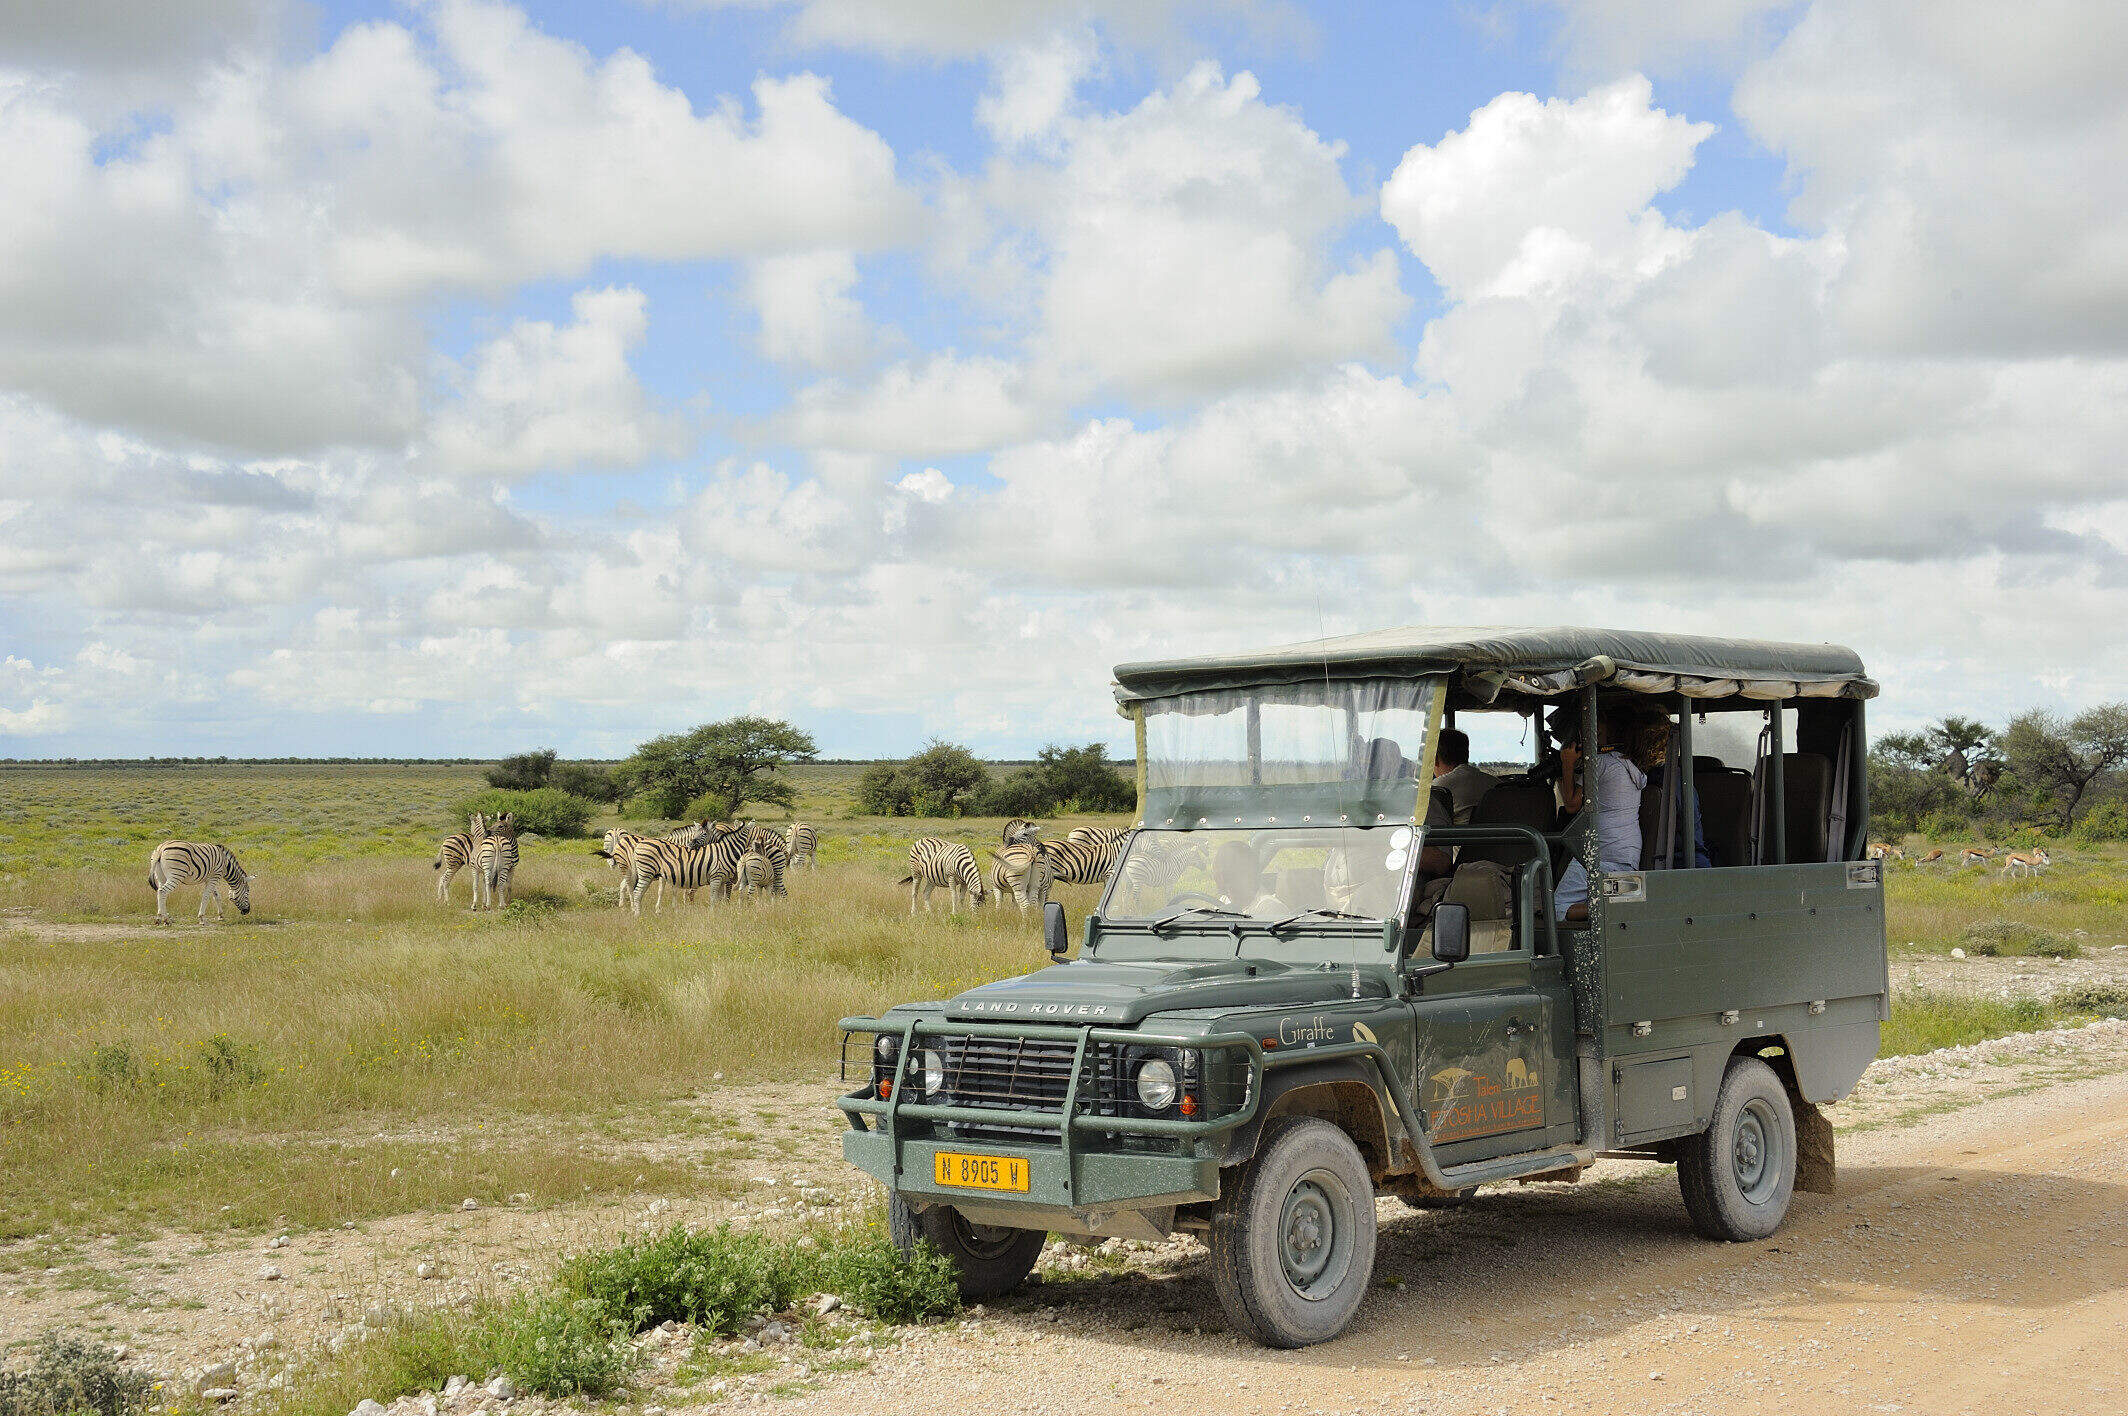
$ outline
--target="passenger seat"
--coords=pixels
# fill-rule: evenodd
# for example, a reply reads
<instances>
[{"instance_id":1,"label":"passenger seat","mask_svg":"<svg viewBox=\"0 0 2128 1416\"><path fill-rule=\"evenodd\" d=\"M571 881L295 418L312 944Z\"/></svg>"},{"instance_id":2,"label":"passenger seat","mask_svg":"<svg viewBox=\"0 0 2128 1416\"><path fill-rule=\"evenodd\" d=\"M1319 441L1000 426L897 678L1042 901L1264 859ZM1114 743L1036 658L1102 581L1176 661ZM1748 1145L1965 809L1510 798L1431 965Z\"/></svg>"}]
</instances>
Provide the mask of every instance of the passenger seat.
<instances>
[{"instance_id":1,"label":"passenger seat","mask_svg":"<svg viewBox=\"0 0 2128 1416\"><path fill-rule=\"evenodd\" d=\"M1783 756L1786 840L1787 863L1824 862L1828 857L1833 772L1830 758L1818 753L1788 753ZM1759 765L1761 788L1758 794L1763 809L1760 838L1768 843L1772 840L1773 818L1770 785L1764 781L1768 766L1763 759ZM1772 863L1772 851L1767 850L1765 863Z\"/></svg>"},{"instance_id":2,"label":"passenger seat","mask_svg":"<svg viewBox=\"0 0 2128 1416\"><path fill-rule=\"evenodd\" d=\"M1750 853L1753 774L1727 765L1718 757L1694 756L1694 787L1699 800L1709 847L1716 867L1746 866L1753 864Z\"/></svg>"},{"instance_id":3,"label":"passenger seat","mask_svg":"<svg viewBox=\"0 0 2128 1416\"><path fill-rule=\"evenodd\" d=\"M1461 847L1446 899L1471 907L1473 952L1489 952L1513 947L1512 933L1516 916L1514 892L1523 866L1532 858L1528 844L1518 841L1472 842ZM1469 826L1504 825L1525 826L1542 834L1554 831L1557 809L1550 784L1520 776L1502 778L1480 798L1473 811ZM1539 902L1539 909L1551 908L1548 902Z\"/></svg>"}]
</instances>

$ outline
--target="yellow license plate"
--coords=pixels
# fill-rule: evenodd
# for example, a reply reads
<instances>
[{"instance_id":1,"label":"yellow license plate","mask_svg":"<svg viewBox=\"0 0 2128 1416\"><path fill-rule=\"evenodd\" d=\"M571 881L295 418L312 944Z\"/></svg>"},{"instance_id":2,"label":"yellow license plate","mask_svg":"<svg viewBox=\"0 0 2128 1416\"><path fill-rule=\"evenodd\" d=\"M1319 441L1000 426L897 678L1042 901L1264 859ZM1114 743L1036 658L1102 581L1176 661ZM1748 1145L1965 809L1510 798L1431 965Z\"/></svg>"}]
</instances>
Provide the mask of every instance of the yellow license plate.
<instances>
[{"instance_id":1,"label":"yellow license plate","mask_svg":"<svg viewBox=\"0 0 2128 1416\"><path fill-rule=\"evenodd\" d=\"M1025 1158L992 1156L937 1151L934 1156L934 1182L940 1186L1026 1193L1029 1189L1029 1162Z\"/></svg>"}]
</instances>

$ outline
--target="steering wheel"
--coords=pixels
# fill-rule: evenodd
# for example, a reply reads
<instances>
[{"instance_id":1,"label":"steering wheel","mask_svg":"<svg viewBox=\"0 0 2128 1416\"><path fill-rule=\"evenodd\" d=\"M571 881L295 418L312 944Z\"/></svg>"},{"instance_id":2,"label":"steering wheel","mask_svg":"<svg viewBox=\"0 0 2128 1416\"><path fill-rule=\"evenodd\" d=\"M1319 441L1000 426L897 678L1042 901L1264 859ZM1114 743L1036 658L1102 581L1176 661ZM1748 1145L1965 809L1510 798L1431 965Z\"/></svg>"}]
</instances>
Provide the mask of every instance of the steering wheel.
<instances>
[{"instance_id":1,"label":"steering wheel","mask_svg":"<svg viewBox=\"0 0 2128 1416\"><path fill-rule=\"evenodd\" d=\"M1172 896L1166 903L1166 907L1181 906L1193 901L1214 908L1225 908L1223 901L1216 897L1198 891L1185 891Z\"/></svg>"}]
</instances>

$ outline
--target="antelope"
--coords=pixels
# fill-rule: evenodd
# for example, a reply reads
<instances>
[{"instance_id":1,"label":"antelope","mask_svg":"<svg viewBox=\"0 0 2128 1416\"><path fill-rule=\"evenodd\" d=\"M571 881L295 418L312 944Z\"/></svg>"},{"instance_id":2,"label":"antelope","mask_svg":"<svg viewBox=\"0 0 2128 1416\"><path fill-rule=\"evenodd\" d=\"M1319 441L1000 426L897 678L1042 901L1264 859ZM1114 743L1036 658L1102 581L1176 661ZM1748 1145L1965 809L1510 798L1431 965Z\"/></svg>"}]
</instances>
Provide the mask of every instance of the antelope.
<instances>
[{"instance_id":1,"label":"antelope","mask_svg":"<svg viewBox=\"0 0 2128 1416\"><path fill-rule=\"evenodd\" d=\"M1963 849L1960 855L1960 868L1983 865L1998 853L1994 847L1968 847Z\"/></svg>"},{"instance_id":2,"label":"antelope","mask_svg":"<svg viewBox=\"0 0 2128 1416\"><path fill-rule=\"evenodd\" d=\"M2005 856L2002 873L2006 879L2021 875L2037 875L2045 868L2051 865L2051 858L2043 846L2030 852L2011 852Z\"/></svg>"},{"instance_id":3,"label":"antelope","mask_svg":"<svg viewBox=\"0 0 2128 1416\"><path fill-rule=\"evenodd\" d=\"M1900 860L1906 858L1906 852L1900 847L1890 843L1878 842L1868 845L1866 854L1868 859L1875 861Z\"/></svg>"},{"instance_id":4,"label":"antelope","mask_svg":"<svg viewBox=\"0 0 2128 1416\"><path fill-rule=\"evenodd\" d=\"M1942 848L1934 848L1919 858L1918 864L1925 865L1937 863L1944 858L1944 852Z\"/></svg>"}]
</instances>

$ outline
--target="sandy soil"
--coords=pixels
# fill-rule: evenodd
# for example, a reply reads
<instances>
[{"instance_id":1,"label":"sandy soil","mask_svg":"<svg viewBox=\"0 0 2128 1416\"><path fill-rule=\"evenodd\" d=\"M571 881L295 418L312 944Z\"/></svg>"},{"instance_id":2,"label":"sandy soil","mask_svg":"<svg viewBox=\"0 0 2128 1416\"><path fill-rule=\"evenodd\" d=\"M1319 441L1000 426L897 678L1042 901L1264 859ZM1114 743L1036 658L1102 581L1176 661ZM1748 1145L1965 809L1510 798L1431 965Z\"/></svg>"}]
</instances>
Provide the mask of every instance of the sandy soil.
<instances>
[{"instance_id":1,"label":"sandy soil","mask_svg":"<svg viewBox=\"0 0 2128 1416\"><path fill-rule=\"evenodd\" d=\"M2075 986L2097 984L2128 986L2128 944L2114 944L2103 940L2083 939L2084 957L2076 959L2016 958L1974 956L1959 960L1940 954L1894 953L1890 971L1895 989L1904 993L1922 989L2004 997L2049 996Z\"/></svg>"}]
</instances>

